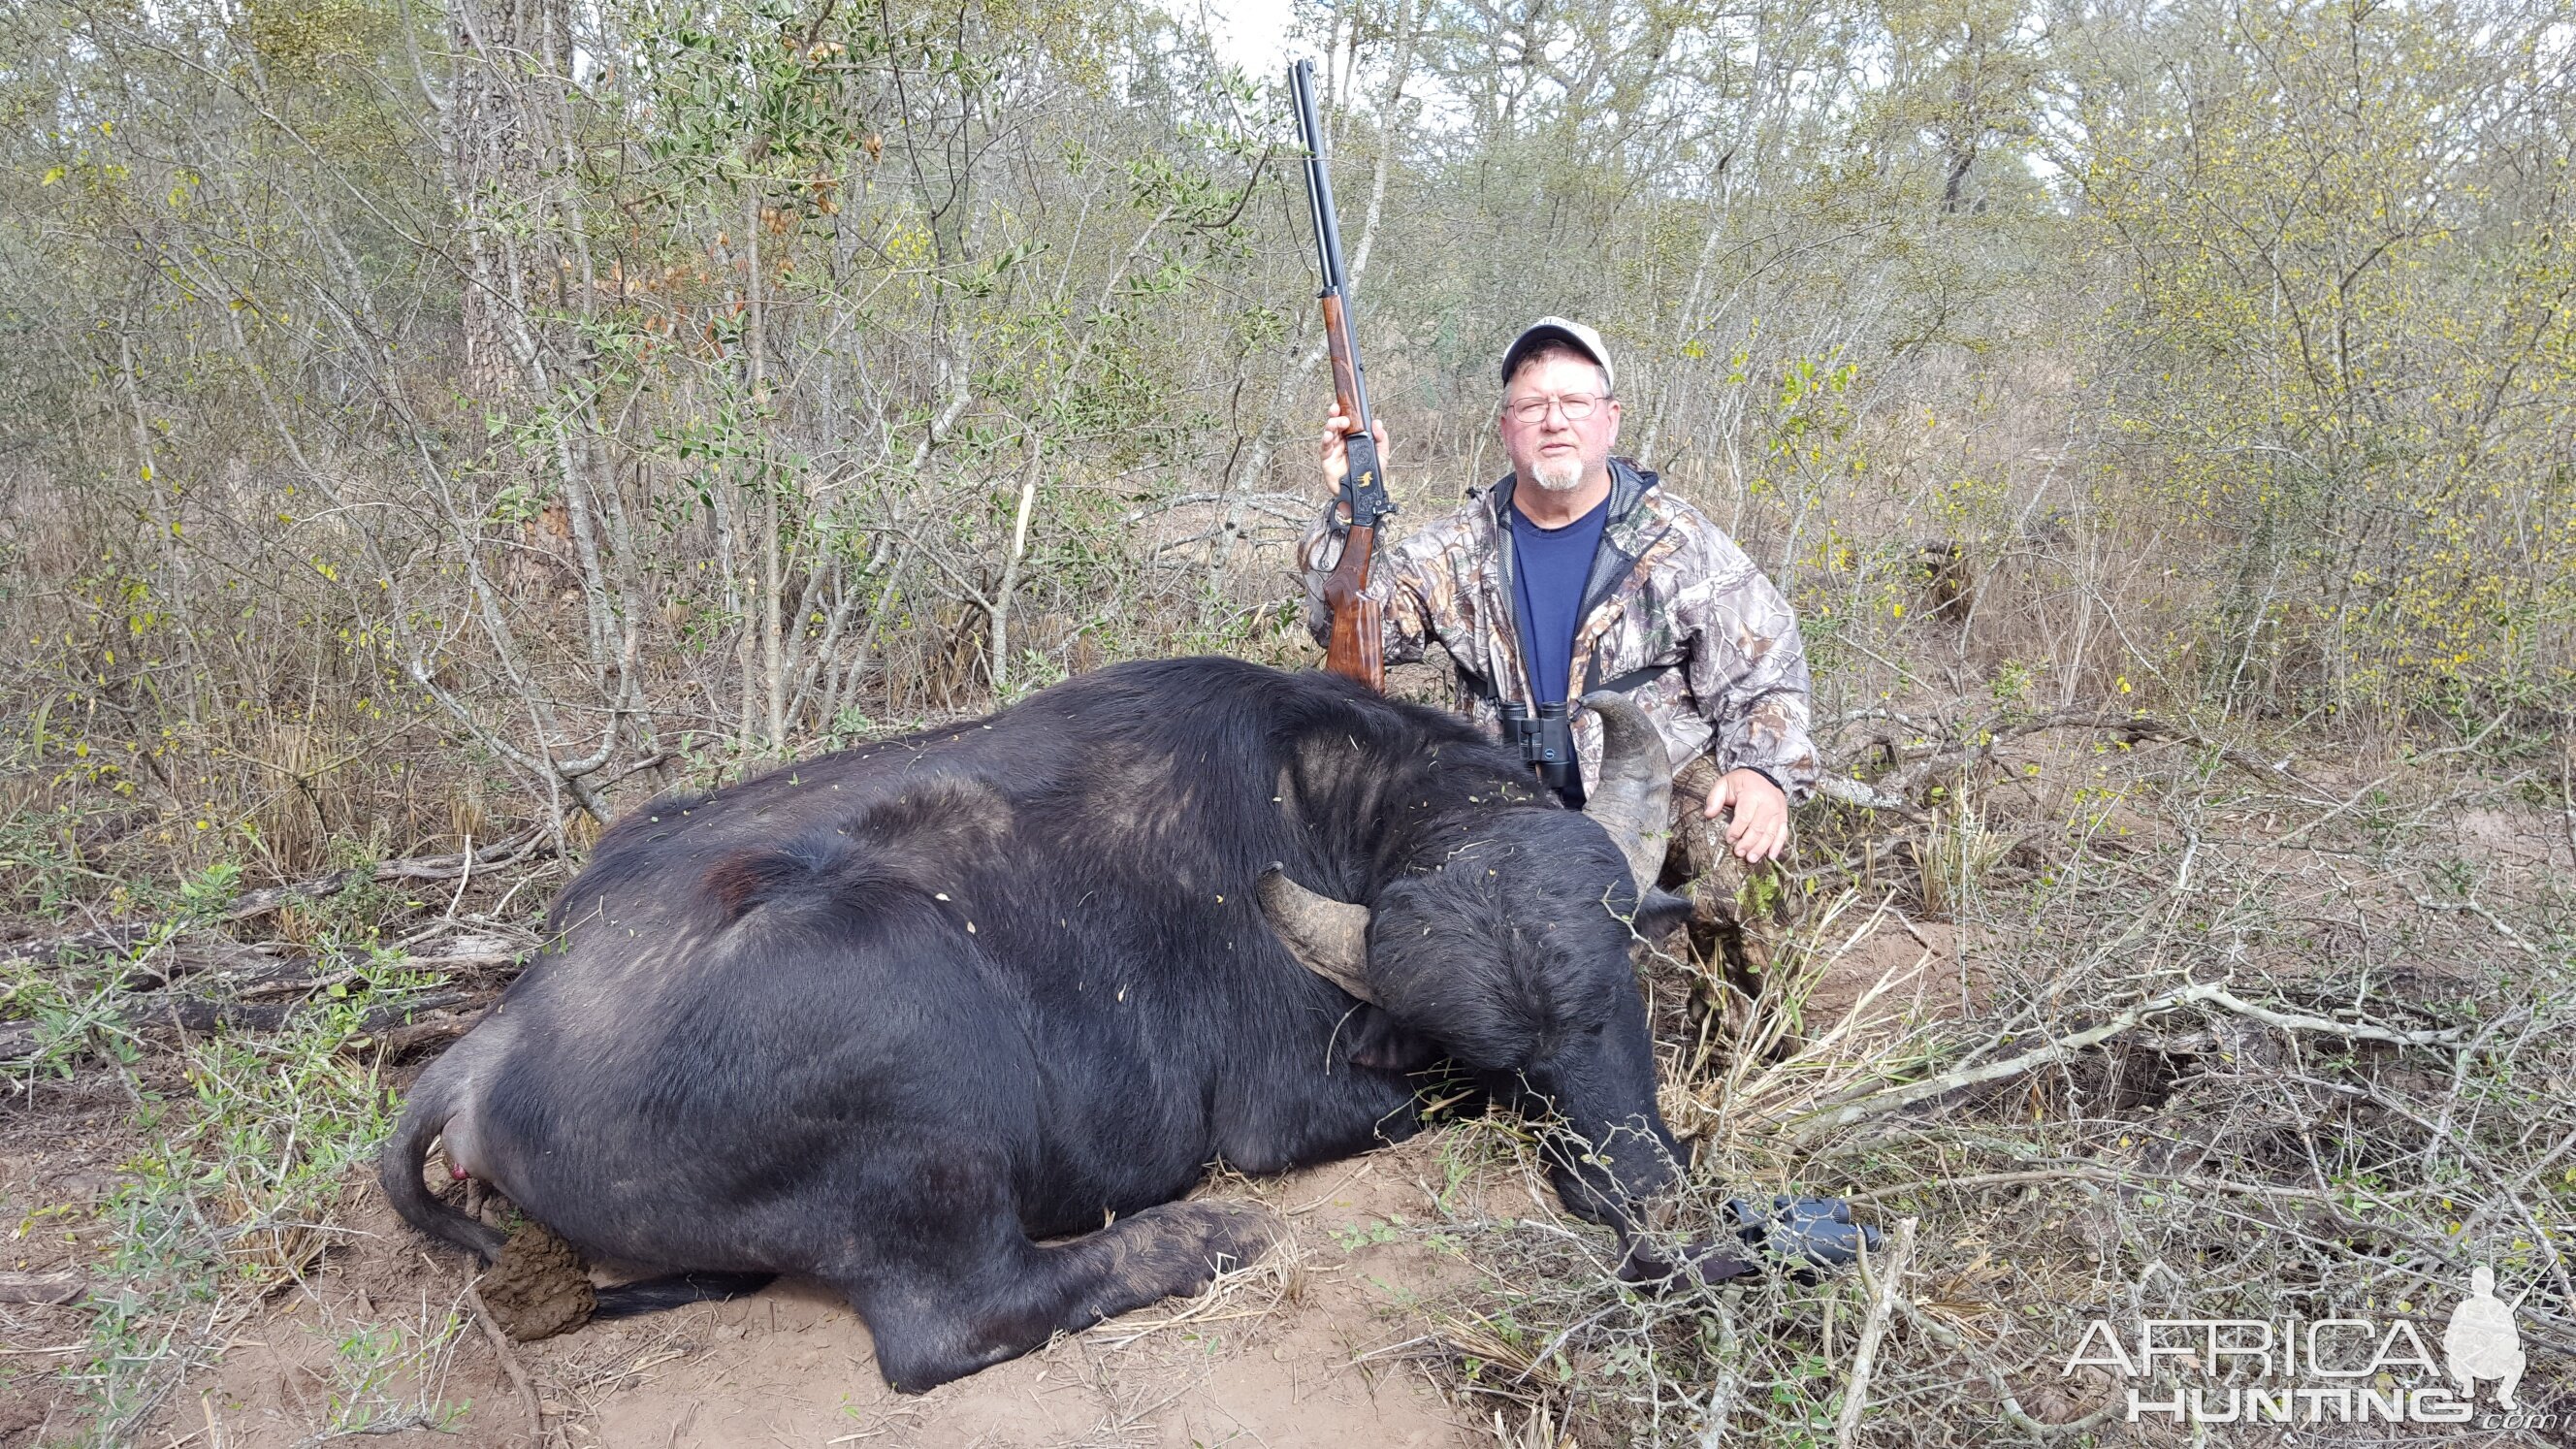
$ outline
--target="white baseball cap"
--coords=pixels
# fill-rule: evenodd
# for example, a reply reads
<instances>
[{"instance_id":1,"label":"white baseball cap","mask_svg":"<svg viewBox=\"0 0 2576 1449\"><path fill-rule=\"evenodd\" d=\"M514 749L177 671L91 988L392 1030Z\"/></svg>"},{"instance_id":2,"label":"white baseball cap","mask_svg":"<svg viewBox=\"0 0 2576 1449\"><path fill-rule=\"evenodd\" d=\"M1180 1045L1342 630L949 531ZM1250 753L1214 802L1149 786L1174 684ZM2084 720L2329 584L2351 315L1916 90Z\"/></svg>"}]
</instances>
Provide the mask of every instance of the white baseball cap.
<instances>
[{"instance_id":1,"label":"white baseball cap","mask_svg":"<svg viewBox=\"0 0 2576 1449\"><path fill-rule=\"evenodd\" d=\"M1601 368L1606 386L1615 389L1615 370L1600 336L1594 329L1582 323L1554 316L1543 316L1521 332L1504 353L1501 365L1502 379L1507 385L1521 363L1533 351L1552 342L1566 344L1588 355Z\"/></svg>"}]
</instances>

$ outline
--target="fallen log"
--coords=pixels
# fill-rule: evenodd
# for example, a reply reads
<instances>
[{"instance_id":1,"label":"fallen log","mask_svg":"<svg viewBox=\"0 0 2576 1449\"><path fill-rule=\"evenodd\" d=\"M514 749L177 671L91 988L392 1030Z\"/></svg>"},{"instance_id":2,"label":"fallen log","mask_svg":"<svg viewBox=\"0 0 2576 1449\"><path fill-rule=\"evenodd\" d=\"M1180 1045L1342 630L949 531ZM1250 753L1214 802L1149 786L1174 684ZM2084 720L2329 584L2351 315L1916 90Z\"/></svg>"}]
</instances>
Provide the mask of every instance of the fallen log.
<instances>
[{"instance_id":1,"label":"fallen log","mask_svg":"<svg viewBox=\"0 0 2576 1449\"><path fill-rule=\"evenodd\" d=\"M539 825L475 851L381 862L371 867L355 867L296 882L246 893L233 901L215 918L226 923L250 919L293 905L335 894L362 879L375 882L453 880L468 873L511 866L550 849L550 833Z\"/></svg>"},{"instance_id":2,"label":"fallen log","mask_svg":"<svg viewBox=\"0 0 2576 1449\"><path fill-rule=\"evenodd\" d=\"M534 827L470 852L393 860L339 870L303 880L246 892L202 919L204 924L228 924L258 918L291 906L327 898L361 882L439 881L511 866L551 853L551 834L544 827ZM51 965L72 954L109 954L129 951L164 928L162 922L142 921L110 924L13 943L3 948L9 961Z\"/></svg>"},{"instance_id":3,"label":"fallen log","mask_svg":"<svg viewBox=\"0 0 2576 1449\"><path fill-rule=\"evenodd\" d=\"M443 988L370 1009L357 1025L359 1035L377 1035L414 1025L421 1014L482 1001L501 988L498 971L535 942L490 935L454 937L441 951L382 963L365 954L345 952L299 959L267 960L254 948L242 948L255 964L230 970L210 970L193 975L189 992L154 989L135 991L129 1003L94 1021L92 1028L134 1034L163 1029L192 1032L277 1030L326 1001L331 988L365 984L371 975L432 972L450 978ZM0 1022L0 1066L27 1063L46 1043L47 1029L41 1022ZM405 1037L398 1044L407 1050L417 1040Z\"/></svg>"}]
</instances>

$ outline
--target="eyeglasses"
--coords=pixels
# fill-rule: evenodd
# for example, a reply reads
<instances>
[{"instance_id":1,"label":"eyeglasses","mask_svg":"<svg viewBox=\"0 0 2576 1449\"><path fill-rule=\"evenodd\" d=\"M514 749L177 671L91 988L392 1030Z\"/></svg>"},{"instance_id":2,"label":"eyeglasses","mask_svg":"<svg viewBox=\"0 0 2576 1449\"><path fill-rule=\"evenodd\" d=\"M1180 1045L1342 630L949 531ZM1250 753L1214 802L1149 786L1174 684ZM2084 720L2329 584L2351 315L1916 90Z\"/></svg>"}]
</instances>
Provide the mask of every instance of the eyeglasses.
<instances>
[{"instance_id":1,"label":"eyeglasses","mask_svg":"<svg viewBox=\"0 0 2576 1449\"><path fill-rule=\"evenodd\" d=\"M1527 398L1505 401L1505 411L1523 426L1541 423L1553 408L1561 410L1567 422L1579 422L1590 418L1608 399L1585 393L1555 398Z\"/></svg>"}]
</instances>

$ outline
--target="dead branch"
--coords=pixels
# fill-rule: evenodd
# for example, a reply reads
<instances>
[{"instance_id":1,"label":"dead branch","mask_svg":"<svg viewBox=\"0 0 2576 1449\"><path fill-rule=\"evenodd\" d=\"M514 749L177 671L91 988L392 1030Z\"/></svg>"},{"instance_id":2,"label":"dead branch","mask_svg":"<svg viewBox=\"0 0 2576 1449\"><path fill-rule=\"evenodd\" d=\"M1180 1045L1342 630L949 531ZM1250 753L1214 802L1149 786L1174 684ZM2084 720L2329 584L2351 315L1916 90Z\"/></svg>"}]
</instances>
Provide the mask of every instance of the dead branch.
<instances>
[{"instance_id":1,"label":"dead branch","mask_svg":"<svg viewBox=\"0 0 2576 1449\"><path fill-rule=\"evenodd\" d=\"M280 1030L320 1004L316 998L274 1003L216 1001L194 996L155 1002L151 1006L118 1014L107 1029L132 1034L159 1029L200 1033ZM357 1035L374 1036L408 1025L415 1016L467 1004L491 993L486 991L459 990L432 992L368 1011L357 1023ZM11 1023L0 1031L0 1064L20 1062L34 1054L43 1040L42 1027L31 1023Z\"/></svg>"},{"instance_id":2,"label":"dead branch","mask_svg":"<svg viewBox=\"0 0 2576 1449\"><path fill-rule=\"evenodd\" d=\"M2124 1010L2093 1027L2016 1056L1884 1090L1822 1110L1792 1126L1793 1134L1808 1139L1946 1093L2001 1080L2062 1061L2131 1029L2150 1016L2188 1005L2209 1004L2287 1031L2307 1031L2409 1047L2458 1046L2464 1039L2456 1029L2404 1031L2361 1022L2347 1022L2272 1009L2247 1002L2219 986L2194 983Z\"/></svg>"},{"instance_id":3,"label":"dead branch","mask_svg":"<svg viewBox=\"0 0 2576 1449\"><path fill-rule=\"evenodd\" d=\"M2481 745L2510 715L2509 711L2498 716L2467 741L2434 749L2413 757L2399 767L2376 778L2338 803L2327 801L2333 806L2325 814L2301 825L2284 836L2277 844L2286 846L2356 806L2400 773L2434 759L2471 752Z\"/></svg>"},{"instance_id":4,"label":"dead branch","mask_svg":"<svg viewBox=\"0 0 2576 1449\"><path fill-rule=\"evenodd\" d=\"M1875 1276L1876 1290L1859 1339L1836 1428L1835 1441L1838 1449L1850 1449L1867 1401L1868 1388L1878 1348L1894 1306L1902 1295L1901 1280L1913 1253L1918 1220L1910 1216L1897 1222L1888 1253ZM1860 1268L1865 1282L1873 1276L1865 1250Z\"/></svg>"},{"instance_id":5,"label":"dead branch","mask_svg":"<svg viewBox=\"0 0 2576 1449\"><path fill-rule=\"evenodd\" d=\"M363 881L379 883L446 880L505 867L547 854L551 834L542 827L533 827L487 847L468 853L400 859L330 872L303 880L244 893L207 919L209 923L228 924L264 916L288 907L327 898ZM167 923L137 920L23 941L8 948L8 963L58 964L69 953L120 953L146 942Z\"/></svg>"},{"instance_id":6,"label":"dead branch","mask_svg":"<svg viewBox=\"0 0 2576 1449\"><path fill-rule=\"evenodd\" d=\"M358 1035L386 1035L387 1050L408 1050L426 1040L462 1031L462 1023L418 1021L423 1014L474 1003L489 995L497 984L472 980L513 962L530 942L497 936L456 937L438 954L408 956L382 966L365 957L343 954L277 961L251 947L240 949L255 965L194 974L174 969L133 994L132 1003L97 1024L106 1030L131 1034L160 1029L192 1032L277 1030L328 1000L327 992L395 971L447 975L450 986L370 1009L357 1023ZM22 1061L42 1047L45 1028L40 1022L0 1023L0 1062ZM157 990L184 976L197 986L185 994Z\"/></svg>"},{"instance_id":7,"label":"dead branch","mask_svg":"<svg viewBox=\"0 0 2576 1449\"><path fill-rule=\"evenodd\" d=\"M473 852L381 862L371 867L356 867L293 883L251 892L236 899L217 918L225 923L250 919L296 904L329 896L363 880L380 883L455 879L468 873L502 868L544 853L551 833L539 825Z\"/></svg>"},{"instance_id":8,"label":"dead branch","mask_svg":"<svg viewBox=\"0 0 2576 1449\"><path fill-rule=\"evenodd\" d=\"M1967 742L1910 764L1879 782L1883 790L1909 798L1932 783L1990 759L1996 747L2004 742L2055 729L2092 729L2114 732L2133 745L2150 739L2165 739L2215 751L2224 762L2274 786L2296 790L2319 805L2332 802L2322 791L2289 771L2284 764L2267 763L2239 748L2221 743L2156 716L2070 708L2022 721L1992 720L1969 731Z\"/></svg>"},{"instance_id":9,"label":"dead branch","mask_svg":"<svg viewBox=\"0 0 2576 1449\"><path fill-rule=\"evenodd\" d=\"M2202 1175L2142 1172L2099 1163L2063 1163L2039 1168L1967 1174L1850 1193L1846 1198L1855 1204L1900 1194L1951 1188L2024 1186L2055 1181L2088 1181L2119 1187L2150 1187L2160 1190L2199 1189L2268 1198L2286 1198L2337 1206L2342 1200L2333 1194L2286 1184L2244 1182Z\"/></svg>"},{"instance_id":10,"label":"dead branch","mask_svg":"<svg viewBox=\"0 0 2576 1449\"><path fill-rule=\"evenodd\" d=\"M2407 887L2407 894L2419 908L2432 912L2473 914L2482 920L2506 941L2536 961L2546 961L2545 955L2487 907L2472 896L2458 902L2436 901Z\"/></svg>"},{"instance_id":11,"label":"dead branch","mask_svg":"<svg viewBox=\"0 0 2576 1449\"><path fill-rule=\"evenodd\" d=\"M1979 1363L1980 1373L1989 1383L2008 1420L2023 1432L2046 1438L2066 1437L2091 1431L2123 1412L2124 1405L2115 1403L2080 1418L2059 1424L2051 1424L2032 1417L2009 1389L2000 1373L1991 1363ZM1894 1306L1906 1319L1908 1324L1941 1345L1963 1353L1967 1351L1963 1337L1899 1297Z\"/></svg>"},{"instance_id":12,"label":"dead branch","mask_svg":"<svg viewBox=\"0 0 2576 1449\"><path fill-rule=\"evenodd\" d=\"M1816 784L1816 793L1839 802L1862 808L1886 811L1917 823L1929 820L1928 815L1901 797L1852 778L1827 772L1820 774Z\"/></svg>"},{"instance_id":13,"label":"dead branch","mask_svg":"<svg viewBox=\"0 0 2576 1449\"><path fill-rule=\"evenodd\" d=\"M469 1285L466 1295L466 1302L519 1399L529 1424L527 1443L541 1446L545 1434L542 1404L527 1373L508 1338L495 1320L476 1289Z\"/></svg>"}]
</instances>

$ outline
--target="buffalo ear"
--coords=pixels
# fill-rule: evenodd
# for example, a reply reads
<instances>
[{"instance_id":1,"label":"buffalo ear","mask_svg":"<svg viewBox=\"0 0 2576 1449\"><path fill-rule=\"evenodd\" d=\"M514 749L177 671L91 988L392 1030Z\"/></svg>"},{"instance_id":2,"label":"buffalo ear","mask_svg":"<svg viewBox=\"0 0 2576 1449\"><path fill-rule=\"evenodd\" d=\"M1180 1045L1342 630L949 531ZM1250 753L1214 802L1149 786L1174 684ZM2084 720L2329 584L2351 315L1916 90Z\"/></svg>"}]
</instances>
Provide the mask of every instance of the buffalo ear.
<instances>
[{"instance_id":1,"label":"buffalo ear","mask_svg":"<svg viewBox=\"0 0 2576 1449\"><path fill-rule=\"evenodd\" d=\"M1635 934L1650 943L1660 941L1666 934L1687 922L1694 909L1687 898L1651 885L1643 893L1630 923Z\"/></svg>"},{"instance_id":2,"label":"buffalo ear","mask_svg":"<svg viewBox=\"0 0 2576 1449\"><path fill-rule=\"evenodd\" d=\"M1349 1026L1350 1048L1346 1055L1349 1062L1360 1067L1399 1072L1412 1072L1429 1066L1440 1058L1441 1052L1426 1038L1406 1027L1382 1009L1362 1006Z\"/></svg>"}]
</instances>

